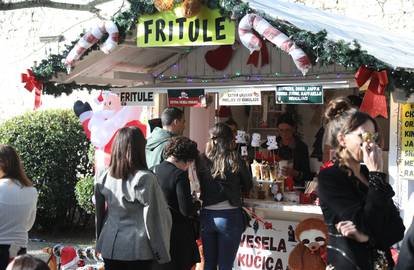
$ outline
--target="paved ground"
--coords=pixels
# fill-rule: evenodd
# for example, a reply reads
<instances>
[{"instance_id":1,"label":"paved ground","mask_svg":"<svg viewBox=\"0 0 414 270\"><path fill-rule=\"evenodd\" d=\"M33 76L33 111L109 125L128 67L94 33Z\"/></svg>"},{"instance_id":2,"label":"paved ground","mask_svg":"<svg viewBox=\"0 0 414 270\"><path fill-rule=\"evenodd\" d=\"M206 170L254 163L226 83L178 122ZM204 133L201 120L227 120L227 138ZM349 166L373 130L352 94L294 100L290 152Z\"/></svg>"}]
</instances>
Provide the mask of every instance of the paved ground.
<instances>
[{"instance_id":1,"label":"paved ground","mask_svg":"<svg viewBox=\"0 0 414 270\"><path fill-rule=\"evenodd\" d=\"M30 235L29 239L28 248L28 253L35 256L40 258L46 261L49 256L42 252L42 248L47 247L52 247L57 244L61 244L65 246L70 246L86 248L86 247L95 246L95 237L93 231L79 231L77 232L60 232L57 234L49 235L44 233L40 234Z\"/></svg>"}]
</instances>

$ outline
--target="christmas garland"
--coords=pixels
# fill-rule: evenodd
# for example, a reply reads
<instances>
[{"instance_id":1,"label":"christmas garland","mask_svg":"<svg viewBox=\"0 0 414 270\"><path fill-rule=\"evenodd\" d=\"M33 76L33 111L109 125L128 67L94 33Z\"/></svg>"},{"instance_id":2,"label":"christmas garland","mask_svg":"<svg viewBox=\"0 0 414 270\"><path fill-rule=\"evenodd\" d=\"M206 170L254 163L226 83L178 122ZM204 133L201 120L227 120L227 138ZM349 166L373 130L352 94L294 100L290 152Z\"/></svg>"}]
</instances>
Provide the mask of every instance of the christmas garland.
<instances>
[{"instance_id":1,"label":"christmas garland","mask_svg":"<svg viewBox=\"0 0 414 270\"><path fill-rule=\"evenodd\" d=\"M350 43L342 41L337 41L327 40L327 31L322 31L315 33L302 30L285 21L274 19L263 13L258 13L275 27L282 31L292 39L298 46L304 50L314 64L318 63L324 66L334 64L339 64L354 72L360 67L364 65L371 69L379 71L386 70L388 74L389 83L387 89L391 91L396 88L403 89L407 96L414 92L414 74L403 70L395 70L385 63L377 59L363 50L357 41ZM43 89L44 93L57 96L63 93L70 94L73 89L107 89L111 86L76 85L76 83L64 84L60 84L50 81L58 72L66 72L66 68L62 62L78 40L67 46L66 49L62 54L56 55L54 54L41 61L40 64L32 68L36 78L43 83ZM118 15L112 19L118 27L120 36L120 44L125 39L126 35L130 33L136 27L136 23L139 17L144 14L152 14L158 11L154 7L153 0L129 0L130 4L130 9ZM242 2L239 0L204 0L204 4L211 8L220 8L221 13L225 16L237 20L247 13L256 11L250 9L247 3ZM87 55L90 51L99 49L96 43L83 56ZM182 0L174 0L178 3ZM105 35L102 40L107 38Z\"/></svg>"}]
</instances>

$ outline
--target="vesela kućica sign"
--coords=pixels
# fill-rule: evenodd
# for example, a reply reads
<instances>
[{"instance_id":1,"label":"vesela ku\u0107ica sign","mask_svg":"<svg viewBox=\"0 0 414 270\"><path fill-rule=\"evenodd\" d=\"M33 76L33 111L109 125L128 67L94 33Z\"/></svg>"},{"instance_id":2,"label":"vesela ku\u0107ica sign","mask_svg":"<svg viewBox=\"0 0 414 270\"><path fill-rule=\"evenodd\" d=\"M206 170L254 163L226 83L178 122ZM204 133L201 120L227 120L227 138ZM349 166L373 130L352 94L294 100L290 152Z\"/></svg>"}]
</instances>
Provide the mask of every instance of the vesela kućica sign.
<instances>
[{"instance_id":1,"label":"vesela ku\u0107ica sign","mask_svg":"<svg viewBox=\"0 0 414 270\"><path fill-rule=\"evenodd\" d=\"M214 45L233 44L235 40L235 22L221 15L218 9L210 9L204 6L196 17L187 18L182 15L182 7L177 7L172 10L149 15L140 16L138 21L137 42L137 47L183 46L199 46Z\"/></svg>"},{"instance_id":2,"label":"vesela ku\u0107ica sign","mask_svg":"<svg viewBox=\"0 0 414 270\"><path fill-rule=\"evenodd\" d=\"M154 104L154 91L145 90L141 90L137 88L113 88L115 89L111 89L111 91L118 94L120 98L121 105L124 106L153 106Z\"/></svg>"},{"instance_id":3,"label":"vesela ku\u0107ica sign","mask_svg":"<svg viewBox=\"0 0 414 270\"><path fill-rule=\"evenodd\" d=\"M253 228L249 227L246 230L242 235L235 261L233 265L233 269L238 270L283 270L287 269L289 256L291 252L298 243L295 241L294 232L297 222L293 221L267 220L272 223L272 229L264 229L261 223L256 233Z\"/></svg>"}]
</instances>

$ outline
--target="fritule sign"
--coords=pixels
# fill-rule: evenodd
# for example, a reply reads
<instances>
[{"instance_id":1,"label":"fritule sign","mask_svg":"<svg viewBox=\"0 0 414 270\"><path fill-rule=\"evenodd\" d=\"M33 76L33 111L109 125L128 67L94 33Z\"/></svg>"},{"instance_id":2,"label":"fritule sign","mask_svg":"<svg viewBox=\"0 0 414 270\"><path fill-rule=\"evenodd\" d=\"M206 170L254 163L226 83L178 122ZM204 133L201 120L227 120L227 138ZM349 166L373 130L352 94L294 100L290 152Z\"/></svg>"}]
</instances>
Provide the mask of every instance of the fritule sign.
<instances>
[{"instance_id":1,"label":"fritule sign","mask_svg":"<svg viewBox=\"0 0 414 270\"><path fill-rule=\"evenodd\" d=\"M198 15L191 18L187 18L183 16L181 7L176 7L175 9L154 14L141 16L138 21L137 42L138 47L182 46L218 45L229 44L233 44L235 39L235 23L229 19L221 15L218 9L213 10L206 7L203 7Z\"/></svg>"}]
</instances>

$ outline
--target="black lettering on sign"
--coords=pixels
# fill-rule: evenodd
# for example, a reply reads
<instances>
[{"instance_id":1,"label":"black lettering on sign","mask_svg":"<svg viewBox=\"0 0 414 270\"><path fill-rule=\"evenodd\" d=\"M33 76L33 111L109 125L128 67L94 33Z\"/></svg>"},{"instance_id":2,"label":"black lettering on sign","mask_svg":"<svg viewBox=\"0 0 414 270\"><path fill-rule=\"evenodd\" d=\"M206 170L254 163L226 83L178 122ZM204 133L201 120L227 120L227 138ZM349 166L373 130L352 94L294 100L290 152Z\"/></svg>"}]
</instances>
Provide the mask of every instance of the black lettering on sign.
<instances>
[{"instance_id":1,"label":"black lettering on sign","mask_svg":"<svg viewBox=\"0 0 414 270\"><path fill-rule=\"evenodd\" d=\"M414 137L414 131L404 131L404 136L407 137Z\"/></svg>"},{"instance_id":2,"label":"black lettering on sign","mask_svg":"<svg viewBox=\"0 0 414 270\"><path fill-rule=\"evenodd\" d=\"M406 126L404 127L413 127L414 125L414 121L405 121L404 125Z\"/></svg>"},{"instance_id":3,"label":"black lettering on sign","mask_svg":"<svg viewBox=\"0 0 414 270\"><path fill-rule=\"evenodd\" d=\"M173 25L173 21L169 21L169 41L172 41L173 39L173 27L174 29Z\"/></svg>"},{"instance_id":4,"label":"black lettering on sign","mask_svg":"<svg viewBox=\"0 0 414 270\"><path fill-rule=\"evenodd\" d=\"M149 35L150 34L152 33L152 29L150 29L150 25L154 24L153 23L153 20L149 20L144 22L144 43L148 43L148 39Z\"/></svg>"},{"instance_id":5,"label":"black lettering on sign","mask_svg":"<svg viewBox=\"0 0 414 270\"><path fill-rule=\"evenodd\" d=\"M221 31L224 30L224 25L222 25L222 22L226 21L224 17L220 17L215 19L215 28L216 36L216 40L221 40L226 38L226 35L224 34L220 34Z\"/></svg>"},{"instance_id":6,"label":"black lettering on sign","mask_svg":"<svg viewBox=\"0 0 414 270\"><path fill-rule=\"evenodd\" d=\"M208 21L209 20L205 19L203 21L203 41L206 42L212 41L212 37L210 36L209 38L208 33Z\"/></svg>"},{"instance_id":7,"label":"black lettering on sign","mask_svg":"<svg viewBox=\"0 0 414 270\"><path fill-rule=\"evenodd\" d=\"M414 165L414 161L412 160L404 160L404 166L408 166L413 167Z\"/></svg>"},{"instance_id":8,"label":"black lettering on sign","mask_svg":"<svg viewBox=\"0 0 414 270\"><path fill-rule=\"evenodd\" d=\"M198 39L199 33L199 19L194 20L196 21L191 21L189 24L189 40L192 42L196 41Z\"/></svg>"},{"instance_id":9,"label":"black lettering on sign","mask_svg":"<svg viewBox=\"0 0 414 270\"><path fill-rule=\"evenodd\" d=\"M414 145L413 141L406 141L405 145L403 146L408 147L414 147Z\"/></svg>"},{"instance_id":10,"label":"black lettering on sign","mask_svg":"<svg viewBox=\"0 0 414 270\"><path fill-rule=\"evenodd\" d=\"M161 35L162 41L163 41L167 40L166 39L164 32L165 25L165 21L162 19L158 19L155 24L156 24L156 41L159 41Z\"/></svg>"},{"instance_id":11,"label":"black lettering on sign","mask_svg":"<svg viewBox=\"0 0 414 270\"><path fill-rule=\"evenodd\" d=\"M121 102L125 102L125 92L121 92L120 94L120 98Z\"/></svg>"},{"instance_id":12,"label":"black lettering on sign","mask_svg":"<svg viewBox=\"0 0 414 270\"><path fill-rule=\"evenodd\" d=\"M180 40L183 39L184 23L187 19L183 17L184 18L177 18L176 21L179 25L179 38Z\"/></svg>"}]
</instances>

